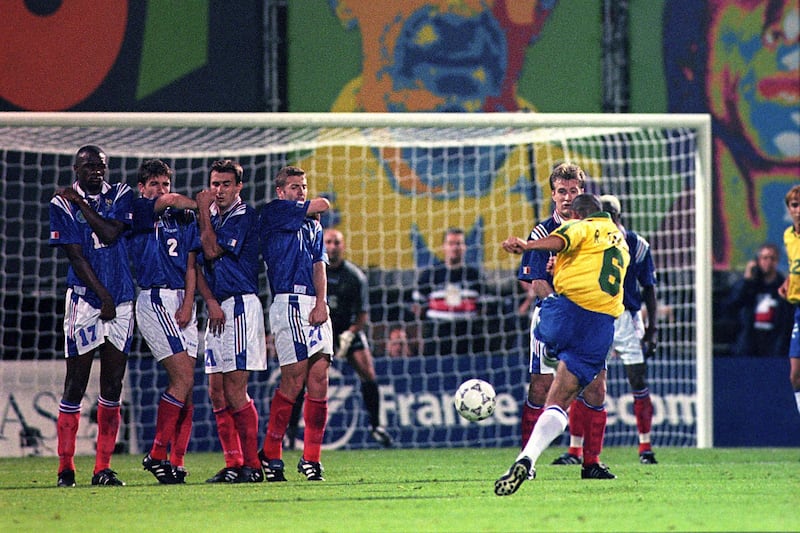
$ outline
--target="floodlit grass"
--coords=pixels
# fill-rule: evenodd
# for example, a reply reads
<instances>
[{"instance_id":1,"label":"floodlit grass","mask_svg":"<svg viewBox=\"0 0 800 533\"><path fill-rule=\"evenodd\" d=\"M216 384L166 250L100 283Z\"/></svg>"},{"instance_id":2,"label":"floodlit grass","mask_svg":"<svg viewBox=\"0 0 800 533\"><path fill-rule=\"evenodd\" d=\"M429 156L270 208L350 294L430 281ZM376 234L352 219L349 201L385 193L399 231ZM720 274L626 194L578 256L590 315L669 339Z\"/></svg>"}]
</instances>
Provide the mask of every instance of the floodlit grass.
<instances>
[{"instance_id":1,"label":"floodlit grass","mask_svg":"<svg viewBox=\"0 0 800 533\"><path fill-rule=\"evenodd\" d=\"M163 486L141 468L139 456L114 456L113 466L127 487L91 487L90 482L93 457L78 457L77 488L56 489L57 458L0 458L0 531L166 531L373 532L559 531L800 531L797 497L800 486L800 448L748 448L703 450L680 448L656 449L659 465L640 465L633 447L604 449L603 458L619 479L613 480L580 480L580 467L548 465L563 449L549 448L538 463L537 480L526 482L515 495L500 498L493 494L493 482L515 460L516 449L460 449L324 451L325 482L310 483L294 471L300 452L285 452L288 483L235 485L207 484L203 481L222 466L222 454L189 454L187 485Z\"/></svg>"}]
</instances>

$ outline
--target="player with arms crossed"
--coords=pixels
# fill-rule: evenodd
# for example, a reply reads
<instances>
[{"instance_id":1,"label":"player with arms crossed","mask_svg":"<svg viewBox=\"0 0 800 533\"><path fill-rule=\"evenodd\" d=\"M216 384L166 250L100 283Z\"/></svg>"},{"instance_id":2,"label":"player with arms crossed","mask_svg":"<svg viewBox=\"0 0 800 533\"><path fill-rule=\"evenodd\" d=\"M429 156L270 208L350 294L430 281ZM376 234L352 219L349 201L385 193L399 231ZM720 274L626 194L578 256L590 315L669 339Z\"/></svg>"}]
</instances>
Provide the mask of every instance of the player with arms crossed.
<instances>
[{"instance_id":1,"label":"player with arms crossed","mask_svg":"<svg viewBox=\"0 0 800 533\"><path fill-rule=\"evenodd\" d=\"M196 258L199 241L195 213L197 205L194 200L170 191L173 172L167 164L156 158L140 164L138 179L139 198L133 201L133 228L129 242L130 254L136 269L136 278L140 288L135 307L137 325L153 356L167 371L169 382L159 401L154 439L150 450L143 460L143 467L154 475L159 482L165 484L183 483L186 475L184 460L192 428L194 371L197 356L198 334L194 297L196 284Z\"/></svg>"},{"instance_id":2,"label":"player with arms crossed","mask_svg":"<svg viewBox=\"0 0 800 533\"><path fill-rule=\"evenodd\" d=\"M508 253L522 253L528 250L545 250L557 252L554 268L554 287L556 292L544 299L541 305L540 320L535 331L536 336L559 361L554 379L548 393L544 411L537 422L528 441L509 470L495 482L495 494L501 496L513 494L526 479L535 478L535 462L552 441L564 431L568 423L567 410L580 391L592 383L605 368L605 360L613 340L615 318L623 313L622 284L630 258L623 234L606 213L602 213L599 199L589 194L581 194L572 201L571 210L577 220L566 223L545 238L527 242L511 236L502 245Z\"/></svg>"},{"instance_id":3,"label":"player with arms crossed","mask_svg":"<svg viewBox=\"0 0 800 533\"><path fill-rule=\"evenodd\" d=\"M236 435L241 446L242 464L237 471L226 468L207 481L217 481L243 483L263 481L263 474L258 456L258 413L247 391L250 372L267 370L266 345L263 310L258 294L258 274L260 270L257 217L255 210L241 200L243 169L239 163L231 160L220 160L212 163L209 174L210 188L197 193L198 223L203 253L203 267L211 294L207 301L212 304L219 303L224 315L224 321L209 321L205 334L205 371L209 376L209 393L215 414L225 411L232 422L220 427L218 415L218 430L228 432L219 439L234 442L223 452L240 451L235 447ZM203 295L203 282L198 278L198 288Z\"/></svg>"},{"instance_id":4,"label":"player with arms crossed","mask_svg":"<svg viewBox=\"0 0 800 533\"><path fill-rule=\"evenodd\" d=\"M125 485L109 467L120 423L121 392L133 330L133 308L134 286L123 236L131 221L132 190L124 183L110 184L104 179L108 169L106 153L96 145L86 145L77 151L73 168L77 179L71 187L57 191L50 203L50 245L62 248L70 261L67 278L66 308L64 320L66 371L64 390L59 406L57 425L59 465L57 487L75 487L75 468L74 459L82 400L87 387L95 351L99 349L101 366L97 418L98 428L94 474L91 481L92 485Z\"/></svg>"},{"instance_id":5,"label":"player with arms crossed","mask_svg":"<svg viewBox=\"0 0 800 533\"><path fill-rule=\"evenodd\" d=\"M789 190L785 197L785 202L792 224L784 231L784 243L789 262L789 272L785 281L779 290L780 295L795 306L794 321L790 342L789 352L790 364L790 382L794 392L798 412L800 412L800 185L796 185Z\"/></svg>"},{"instance_id":6,"label":"player with arms crossed","mask_svg":"<svg viewBox=\"0 0 800 533\"><path fill-rule=\"evenodd\" d=\"M263 206L260 215L262 250L273 300L269 310L269 319L281 370L281 381L272 398L265 440L259 455L268 481L275 482L286 481L282 456L282 442L287 430L295 400L304 386L307 390L303 413L305 428L303 453L296 468L310 481L323 481L323 468L320 462L321 450L327 416L328 373L333 351L333 335L327 302L327 286L326 265L328 260L324 245L322 228L316 216L331 206L326 198L307 199L307 182L305 170L288 165L280 170L275 179L276 198Z\"/></svg>"}]
</instances>

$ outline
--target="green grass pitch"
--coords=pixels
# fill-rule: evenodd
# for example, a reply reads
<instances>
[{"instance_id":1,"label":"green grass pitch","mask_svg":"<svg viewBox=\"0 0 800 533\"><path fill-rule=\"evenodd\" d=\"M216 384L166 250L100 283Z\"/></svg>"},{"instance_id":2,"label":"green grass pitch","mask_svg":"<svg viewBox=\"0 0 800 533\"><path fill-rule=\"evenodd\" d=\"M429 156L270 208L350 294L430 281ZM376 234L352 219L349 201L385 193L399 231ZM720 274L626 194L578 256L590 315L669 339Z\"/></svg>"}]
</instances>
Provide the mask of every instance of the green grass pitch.
<instances>
[{"instance_id":1,"label":"green grass pitch","mask_svg":"<svg viewBox=\"0 0 800 533\"><path fill-rule=\"evenodd\" d=\"M564 450L552 447L540 457L536 480L526 482L515 495L500 498L493 494L493 482L515 459L517 449L462 449L323 451L326 482L308 482L294 471L300 452L285 451L288 483L227 485L203 483L222 466L222 454L188 454L186 467L190 472L186 485L163 486L141 468L139 455L114 456L112 467L128 485L124 487L91 487L92 457L77 457L77 488L56 489L57 458L0 458L0 532L59 531L102 532L155 531L384 532L634 531L800 531L798 499L800 492L800 448L656 449L659 465L639 465L634 447L606 448L602 458L619 478L615 480L581 480L579 466L552 466L548 463Z\"/></svg>"}]
</instances>

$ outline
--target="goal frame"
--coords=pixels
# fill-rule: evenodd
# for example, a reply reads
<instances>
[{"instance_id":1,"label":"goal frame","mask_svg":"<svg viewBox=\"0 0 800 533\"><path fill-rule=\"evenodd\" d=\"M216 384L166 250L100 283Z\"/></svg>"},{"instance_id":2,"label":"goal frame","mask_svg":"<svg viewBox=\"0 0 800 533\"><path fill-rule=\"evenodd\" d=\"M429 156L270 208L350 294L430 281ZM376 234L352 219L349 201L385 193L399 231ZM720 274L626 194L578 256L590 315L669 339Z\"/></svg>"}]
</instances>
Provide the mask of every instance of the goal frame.
<instances>
[{"instance_id":1,"label":"goal frame","mask_svg":"<svg viewBox=\"0 0 800 533\"><path fill-rule=\"evenodd\" d=\"M712 327L712 245L711 120L709 114L648 114L518 113L242 113L126 113L104 112L1 112L0 127L24 126L31 127L204 127L208 128L255 127L365 127L495 127L526 128L549 127L609 127L688 128L696 131L698 148L697 175L694 180L695 234L695 283L696 325L695 329L697 396L697 448L713 448L713 360Z\"/></svg>"}]
</instances>

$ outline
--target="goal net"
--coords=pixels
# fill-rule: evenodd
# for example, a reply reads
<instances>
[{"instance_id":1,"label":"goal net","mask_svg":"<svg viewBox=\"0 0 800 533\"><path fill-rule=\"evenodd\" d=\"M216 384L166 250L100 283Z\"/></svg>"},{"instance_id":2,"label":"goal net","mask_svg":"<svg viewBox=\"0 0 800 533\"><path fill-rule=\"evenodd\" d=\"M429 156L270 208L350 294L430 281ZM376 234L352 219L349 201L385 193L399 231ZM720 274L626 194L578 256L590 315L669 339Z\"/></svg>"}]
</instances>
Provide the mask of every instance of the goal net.
<instances>
[{"instance_id":1,"label":"goal net","mask_svg":"<svg viewBox=\"0 0 800 533\"><path fill-rule=\"evenodd\" d=\"M370 290L370 335L381 395L381 417L400 447L476 446L518 446L521 405L526 396L529 316L519 308L525 296L516 279L519 257L503 253L499 243L510 235L525 237L537 222L553 213L548 177L555 164L572 161L587 170L589 192L619 196L624 224L650 241L659 276L659 346L657 356L649 361L649 386L655 409L652 435L655 446L711 446L711 361L708 118L704 115L396 114L168 114L0 113L0 224L1 332L2 337L0 455L55 453L55 423L64 375L62 323L67 259L48 245L48 202L54 191L72 183L74 151L84 144L99 144L109 156L109 179L135 185L138 166L145 159L160 157L174 168L173 190L192 196L207 185L209 164L220 158L236 158L245 168L243 198L257 208L275 196L271 178L288 163L308 171L310 194L328 196L333 206L321 222L344 233L347 258L366 272ZM432 332L415 310L413 295L420 270L442 260L442 240L446 228L463 228L467 244L466 262L481 269L486 284L470 326L449 339ZM151 445L158 397L166 384L165 372L154 362L137 331L131 354L124 396L125 421L120 437L119 449L137 452ZM326 447L373 447L357 374L345 362L336 360L332 366ZM609 359L607 445L635 445L637 436L632 397L620 361ZM492 383L498 392L497 414L482 423L468 423L455 414L451 395L462 381L476 376ZM201 363L197 366L195 396L196 410L190 450L216 450L218 442ZM269 371L252 375L250 389L260 414L262 439L273 389L279 378L278 362L271 358ZM84 400L79 446L89 454L93 444L92 410L97 398L97 387L92 383ZM271 302L262 272L263 305ZM206 315L198 298L201 331Z\"/></svg>"}]
</instances>

